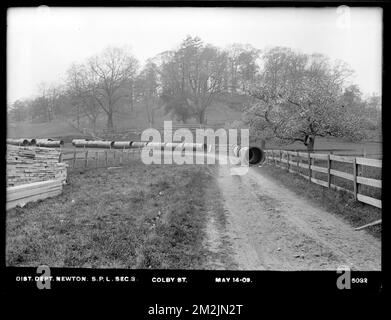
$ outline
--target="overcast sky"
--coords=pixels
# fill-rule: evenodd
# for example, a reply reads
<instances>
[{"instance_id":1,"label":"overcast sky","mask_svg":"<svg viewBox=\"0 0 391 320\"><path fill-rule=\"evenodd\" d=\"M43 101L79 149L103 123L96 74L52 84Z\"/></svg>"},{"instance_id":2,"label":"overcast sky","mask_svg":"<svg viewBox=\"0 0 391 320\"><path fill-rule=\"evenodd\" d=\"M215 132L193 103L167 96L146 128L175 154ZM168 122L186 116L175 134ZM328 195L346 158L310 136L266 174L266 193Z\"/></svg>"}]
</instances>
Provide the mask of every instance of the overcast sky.
<instances>
[{"instance_id":1,"label":"overcast sky","mask_svg":"<svg viewBox=\"0 0 391 320\"><path fill-rule=\"evenodd\" d=\"M7 86L8 102L36 95L39 83L60 83L64 81L65 73L72 62L82 62L90 56L100 52L109 45L130 47L132 52L141 62L163 51L175 48L187 35L198 36L206 42L222 47L235 43L248 43L259 49L274 46L287 46L305 53L322 53L333 59L341 59L348 63L355 71L353 82L359 85L364 94L381 93L382 10L374 8L316 8L312 9L298 8L141 8L53 8L43 7L9 9L7 23Z\"/></svg>"}]
</instances>

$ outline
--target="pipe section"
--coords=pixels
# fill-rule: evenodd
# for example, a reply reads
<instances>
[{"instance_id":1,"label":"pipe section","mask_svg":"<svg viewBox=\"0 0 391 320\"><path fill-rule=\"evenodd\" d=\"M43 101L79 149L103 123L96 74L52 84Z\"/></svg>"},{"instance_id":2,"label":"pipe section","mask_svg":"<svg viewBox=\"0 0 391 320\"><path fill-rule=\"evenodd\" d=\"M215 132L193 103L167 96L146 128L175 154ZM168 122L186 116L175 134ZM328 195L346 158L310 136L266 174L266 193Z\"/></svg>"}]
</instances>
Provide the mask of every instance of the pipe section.
<instances>
[{"instance_id":1,"label":"pipe section","mask_svg":"<svg viewBox=\"0 0 391 320\"><path fill-rule=\"evenodd\" d=\"M260 148L256 146L244 147L242 147L238 145L233 145L232 147L232 151L234 155L235 156L241 158L242 162L243 162L250 165L256 165L264 162L266 158L265 155L264 151Z\"/></svg>"}]
</instances>

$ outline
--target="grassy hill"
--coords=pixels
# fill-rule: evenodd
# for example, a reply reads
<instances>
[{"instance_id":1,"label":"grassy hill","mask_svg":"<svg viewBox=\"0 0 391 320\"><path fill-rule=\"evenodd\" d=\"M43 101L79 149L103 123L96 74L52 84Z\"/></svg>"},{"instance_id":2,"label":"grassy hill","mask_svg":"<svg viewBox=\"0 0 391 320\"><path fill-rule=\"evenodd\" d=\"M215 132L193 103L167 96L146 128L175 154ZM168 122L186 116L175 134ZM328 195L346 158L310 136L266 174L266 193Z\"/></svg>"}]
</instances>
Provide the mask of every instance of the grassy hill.
<instances>
[{"instance_id":1,"label":"grassy hill","mask_svg":"<svg viewBox=\"0 0 391 320\"><path fill-rule=\"evenodd\" d=\"M38 123L24 122L8 123L7 128L7 137L12 138L32 137L37 138L50 138L64 136L76 135L80 135L82 133L74 127L69 123L63 120L58 119L48 123Z\"/></svg>"},{"instance_id":2,"label":"grassy hill","mask_svg":"<svg viewBox=\"0 0 391 320\"><path fill-rule=\"evenodd\" d=\"M83 135L82 127L92 131L92 127L87 118L83 118L80 122L81 131L76 128L76 120L57 119L51 122L40 123L20 122L8 123L7 136L12 138L27 137L52 137L57 137L76 136ZM117 131L126 130L141 130L149 127L146 109L141 106L136 106L133 111L127 110L122 110L114 114L114 126ZM221 102L216 102L207 109L206 118L208 124L223 124L227 123L241 118L241 112L232 108ZM179 123L169 114L165 114L164 110L161 108L155 111L155 116L154 127L162 127L165 120L171 120L175 123ZM96 127L97 131L101 131L106 128L106 118L105 114L101 114L97 121ZM189 119L188 123L196 123L195 119Z\"/></svg>"}]
</instances>

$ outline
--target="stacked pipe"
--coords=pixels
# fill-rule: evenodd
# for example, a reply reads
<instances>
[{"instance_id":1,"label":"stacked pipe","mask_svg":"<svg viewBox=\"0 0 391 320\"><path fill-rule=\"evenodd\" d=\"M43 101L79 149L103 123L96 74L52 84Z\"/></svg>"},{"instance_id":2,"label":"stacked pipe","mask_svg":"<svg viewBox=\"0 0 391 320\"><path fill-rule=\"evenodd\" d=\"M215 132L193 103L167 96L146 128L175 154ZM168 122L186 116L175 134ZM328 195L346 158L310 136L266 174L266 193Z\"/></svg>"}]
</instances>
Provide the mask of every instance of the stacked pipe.
<instances>
[{"instance_id":1,"label":"stacked pipe","mask_svg":"<svg viewBox=\"0 0 391 320\"><path fill-rule=\"evenodd\" d=\"M63 145L64 143L64 141L62 140L55 140L48 138L50 139L36 139L36 145L42 147L59 147Z\"/></svg>"},{"instance_id":2,"label":"stacked pipe","mask_svg":"<svg viewBox=\"0 0 391 320\"><path fill-rule=\"evenodd\" d=\"M72 142L73 146L78 147L100 148L112 148L114 144L114 141L93 140L78 139L74 139Z\"/></svg>"},{"instance_id":3,"label":"stacked pipe","mask_svg":"<svg viewBox=\"0 0 391 320\"><path fill-rule=\"evenodd\" d=\"M36 145L36 141L35 139L25 138L14 139L8 138L6 141L7 144L15 145L20 146L20 145L25 146L31 146Z\"/></svg>"},{"instance_id":4,"label":"stacked pipe","mask_svg":"<svg viewBox=\"0 0 391 320\"><path fill-rule=\"evenodd\" d=\"M165 150L169 149L170 150L186 150L191 149L194 151L202 151L206 150L206 145L202 143L183 143L169 142L165 143L165 142L161 143L153 142L148 142L146 145L147 148Z\"/></svg>"},{"instance_id":5,"label":"stacked pipe","mask_svg":"<svg viewBox=\"0 0 391 320\"><path fill-rule=\"evenodd\" d=\"M242 147L238 145L232 145L231 149L234 155L235 156L240 158L242 162L246 164L253 165L259 164L264 162L266 158L265 155L264 151L260 148L255 146L243 147Z\"/></svg>"},{"instance_id":6,"label":"stacked pipe","mask_svg":"<svg viewBox=\"0 0 391 320\"><path fill-rule=\"evenodd\" d=\"M104 141L94 140L78 139L74 139L72 142L73 146L77 147L102 148L126 149L135 148L144 148L164 150L170 149L173 150L180 150L191 149L194 151L202 151L206 149L206 145L201 143L167 143L151 142L117 141Z\"/></svg>"},{"instance_id":7,"label":"stacked pipe","mask_svg":"<svg viewBox=\"0 0 391 320\"><path fill-rule=\"evenodd\" d=\"M132 142L131 144L131 148L144 148L147 144L147 142Z\"/></svg>"},{"instance_id":8,"label":"stacked pipe","mask_svg":"<svg viewBox=\"0 0 391 320\"><path fill-rule=\"evenodd\" d=\"M115 149L130 149L132 144L132 141L114 141L113 146L111 146Z\"/></svg>"}]
</instances>

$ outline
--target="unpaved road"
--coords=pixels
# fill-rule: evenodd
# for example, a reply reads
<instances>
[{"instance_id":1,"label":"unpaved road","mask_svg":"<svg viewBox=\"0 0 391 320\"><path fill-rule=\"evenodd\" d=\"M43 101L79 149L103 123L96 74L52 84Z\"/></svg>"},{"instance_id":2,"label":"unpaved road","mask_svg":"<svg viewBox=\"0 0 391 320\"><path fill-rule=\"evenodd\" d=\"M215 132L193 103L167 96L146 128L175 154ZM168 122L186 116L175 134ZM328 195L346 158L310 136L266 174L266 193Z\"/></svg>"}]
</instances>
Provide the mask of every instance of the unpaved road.
<instances>
[{"instance_id":1,"label":"unpaved road","mask_svg":"<svg viewBox=\"0 0 391 320\"><path fill-rule=\"evenodd\" d=\"M214 261L211 265L218 269L261 270L335 270L340 266L349 266L353 270L381 270L381 245L379 241L365 231L355 231L354 228L339 218L321 208L315 206L307 200L299 196L276 181L262 174L262 168L250 168L246 175L231 175L229 165L220 165L218 171L218 184L224 201L226 222L223 227L212 215L208 224L209 246L212 250L225 256L230 255L233 261Z\"/></svg>"}]
</instances>

